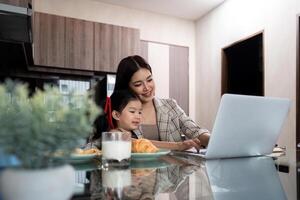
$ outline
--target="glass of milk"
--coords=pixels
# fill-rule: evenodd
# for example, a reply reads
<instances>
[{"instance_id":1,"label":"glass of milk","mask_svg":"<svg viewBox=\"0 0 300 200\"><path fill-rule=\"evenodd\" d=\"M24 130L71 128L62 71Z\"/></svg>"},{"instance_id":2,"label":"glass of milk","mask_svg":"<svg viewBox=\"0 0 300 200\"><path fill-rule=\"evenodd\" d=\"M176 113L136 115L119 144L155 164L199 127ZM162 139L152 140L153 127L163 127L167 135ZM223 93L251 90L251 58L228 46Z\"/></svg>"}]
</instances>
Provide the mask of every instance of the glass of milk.
<instances>
[{"instance_id":1,"label":"glass of milk","mask_svg":"<svg viewBox=\"0 0 300 200\"><path fill-rule=\"evenodd\" d=\"M102 135L102 161L103 167L116 166L127 166L130 164L131 150L131 133L129 132L123 133L125 132L103 132Z\"/></svg>"}]
</instances>

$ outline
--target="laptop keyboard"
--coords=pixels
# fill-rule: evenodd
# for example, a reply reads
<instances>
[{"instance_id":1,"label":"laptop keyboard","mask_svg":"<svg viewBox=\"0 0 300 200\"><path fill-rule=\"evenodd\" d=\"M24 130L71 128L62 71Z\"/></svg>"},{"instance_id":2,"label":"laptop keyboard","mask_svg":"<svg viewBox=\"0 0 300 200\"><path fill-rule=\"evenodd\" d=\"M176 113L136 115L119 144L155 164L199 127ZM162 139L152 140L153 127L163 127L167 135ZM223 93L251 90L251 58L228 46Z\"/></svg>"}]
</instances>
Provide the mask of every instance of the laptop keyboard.
<instances>
[{"instance_id":1,"label":"laptop keyboard","mask_svg":"<svg viewBox=\"0 0 300 200\"><path fill-rule=\"evenodd\" d=\"M199 154L205 155L207 151L207 149L200 149L199 152Z\"/></svg>"}]
</instances>

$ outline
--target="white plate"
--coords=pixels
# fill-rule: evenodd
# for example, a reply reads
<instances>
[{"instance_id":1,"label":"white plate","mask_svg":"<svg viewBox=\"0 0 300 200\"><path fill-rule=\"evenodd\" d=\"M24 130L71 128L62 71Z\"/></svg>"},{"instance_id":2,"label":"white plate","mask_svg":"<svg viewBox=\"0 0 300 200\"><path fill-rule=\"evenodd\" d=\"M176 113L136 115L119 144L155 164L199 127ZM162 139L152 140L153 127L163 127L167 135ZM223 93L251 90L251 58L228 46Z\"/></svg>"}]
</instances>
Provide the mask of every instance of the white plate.
<instances>
[{"instance_id":1,"label":"white plate","mask_svg":"<svg viewBox=\"0 0 300 200\"><path fill-rule=\"evenodd\" d=\"M94 158L99 157L99 155L95 153L93 154L71 154L71 156L67 159L76 160L90 160Z\"/></svg>"},{"instance_id":2,"label":"white plate","mask_svg":"<svg viewBox=\"0 0 300 200\"><path fill-rule=\"evenodd\" d=\"M169 154L170 152L170 150L165 149L161 149L157 152L153 153L131 153L131 159L134 160L148 160L157 159L162 156L165 155Z\"/></svg>"}]
</instances>

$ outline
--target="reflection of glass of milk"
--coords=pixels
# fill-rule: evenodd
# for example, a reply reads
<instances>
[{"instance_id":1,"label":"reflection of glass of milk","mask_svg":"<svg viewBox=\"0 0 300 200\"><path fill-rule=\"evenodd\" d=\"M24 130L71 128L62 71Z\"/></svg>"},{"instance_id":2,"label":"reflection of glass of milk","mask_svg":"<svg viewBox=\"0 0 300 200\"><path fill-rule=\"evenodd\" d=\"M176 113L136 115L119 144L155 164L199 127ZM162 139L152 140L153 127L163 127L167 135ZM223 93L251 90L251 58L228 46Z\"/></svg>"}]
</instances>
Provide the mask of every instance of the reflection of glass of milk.
<instances>
[{"instance_id":1,"label":"reflection of glass of milk","mask_svg":"<svg viewBox=\"0 0 300 200\"><path fill-rule=\"evenodd\" d=\"M103 132L102 135L102 158L104 166L109 165L113 163L115 164L119 162L120 164L122 161L122 165L124 164L129 165L129 160L131 156L131 133L127 132Z\"/></svg>"},{"instance_id":2,"label":"reflection of glass of milk","mask_svg":"<svg viewBox=\"0 0 300 200\"><path fill-rule=\"evenodd\" d=\"M111 169L105 170L106 169L102 170L102 183L103 187L108 188L121 188L132 185L131 184L131 170L129 169Z\"/></svg>"}]
</instances>

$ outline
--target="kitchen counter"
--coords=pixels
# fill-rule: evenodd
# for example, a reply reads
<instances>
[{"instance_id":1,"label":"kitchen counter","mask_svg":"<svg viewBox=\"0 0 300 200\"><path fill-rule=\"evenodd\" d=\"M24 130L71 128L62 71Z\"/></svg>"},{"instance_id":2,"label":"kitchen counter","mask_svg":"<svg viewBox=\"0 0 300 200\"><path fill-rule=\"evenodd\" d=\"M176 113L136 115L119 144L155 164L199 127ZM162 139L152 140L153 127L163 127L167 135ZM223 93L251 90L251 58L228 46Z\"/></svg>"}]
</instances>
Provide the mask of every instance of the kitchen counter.
<instances>
[{"instance_id":1,"label":"kitchen counter","mask_svg":"<svg viewBox=\"0 0 300 200\"><path fill-rule=\"evenodd\" d=\"M181 200L188 199L226 199L230 200L241 199L270 199L274 200L289 199L297 199L297 190L294 186L297 181L296 177L291 177L291 168L287 165L282 165L281 161L285 159L285 156L279 155L272 155L272 157L258 157L210 160L206 161L196 156L180 155L181 156L167 155L156 160L138 161L132 160L130 167L101 169L101 161L95 161L90 163L74 165L76 169L76 191L71 200L88 199L177 199Z\"/></svg>"}]
</instances>

